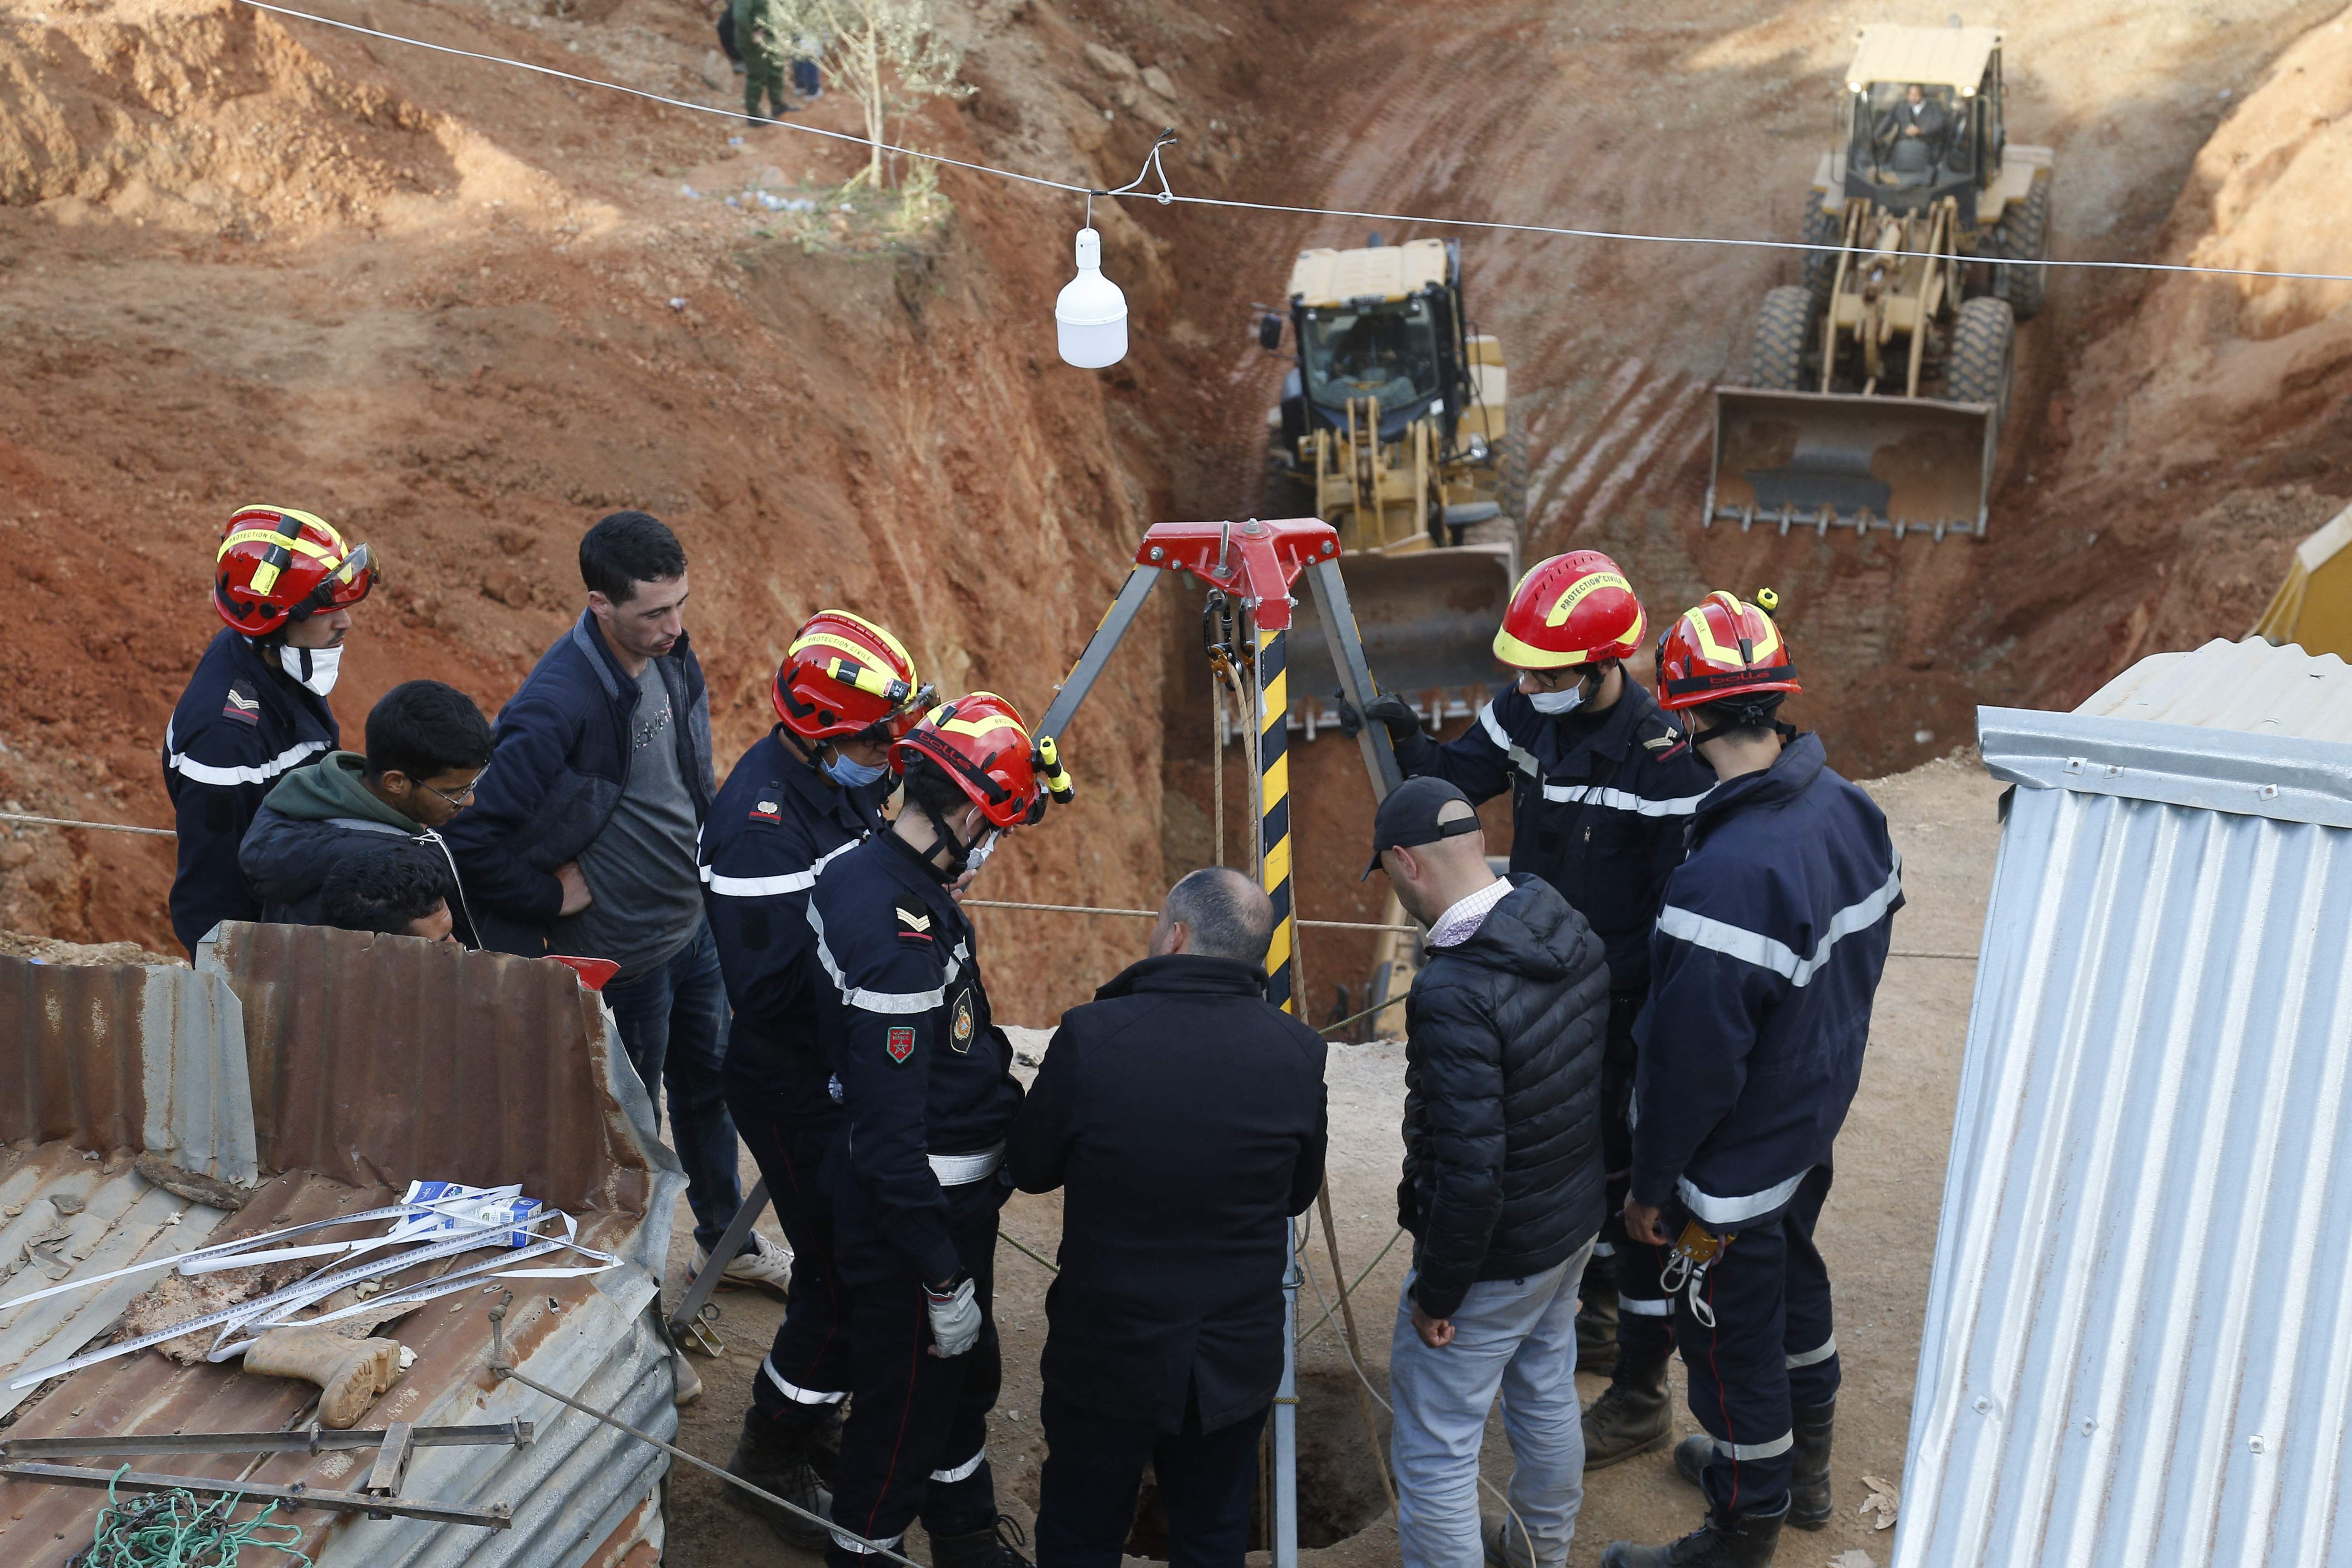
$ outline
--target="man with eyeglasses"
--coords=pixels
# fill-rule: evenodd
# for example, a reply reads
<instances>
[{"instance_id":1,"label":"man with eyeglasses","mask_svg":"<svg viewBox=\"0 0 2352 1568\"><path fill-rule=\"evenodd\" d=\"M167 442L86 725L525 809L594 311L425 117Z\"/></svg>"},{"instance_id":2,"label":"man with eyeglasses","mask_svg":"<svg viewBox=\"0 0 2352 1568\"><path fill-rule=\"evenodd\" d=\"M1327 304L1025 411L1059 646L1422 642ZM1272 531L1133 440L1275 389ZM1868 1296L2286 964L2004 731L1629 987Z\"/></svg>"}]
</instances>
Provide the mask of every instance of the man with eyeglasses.
<instances>
[{"instance_id":1,"label":"man with eyeglasses","mask_svg":"<svg viewBox=\"0 0 2352 1568\"><path fill-rule=\"evenodd\" d=\"M452 918L461 941L475 942L461 885L438 830L469 803L491 757L491 728L475 703L461 691L436 680L414 680L396 687L377 703L366 721L366 754L333 752L317 765L289 773L268 795L239 849L239 868L262 903L261 919L280 923L322 924L320 892L337 864L358 851L404 838L425 847L446 870Z\"/></svg>"}]
</instances>

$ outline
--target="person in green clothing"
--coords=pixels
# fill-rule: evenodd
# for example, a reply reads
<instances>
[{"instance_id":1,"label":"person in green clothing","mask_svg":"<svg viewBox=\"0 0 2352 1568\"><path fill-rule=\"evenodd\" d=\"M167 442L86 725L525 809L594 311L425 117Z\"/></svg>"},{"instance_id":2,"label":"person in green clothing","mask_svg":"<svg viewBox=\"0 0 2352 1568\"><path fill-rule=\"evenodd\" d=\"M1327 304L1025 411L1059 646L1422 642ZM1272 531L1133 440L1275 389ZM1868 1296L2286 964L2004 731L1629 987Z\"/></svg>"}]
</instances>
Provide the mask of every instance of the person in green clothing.
<instances>
[{"instance_id":1,"label":"person in green clothing","mask_svg":"<svg viewBox=\"0 0 2352 1568\"><path fill-rule=\"evenodd\" d=\"M467 804L493 751L490 726L469 697L439 681L414 680L394 688L376 704L366 721L366 754L333 751L314 765L291 771L268 793L239 847L239 865L268 922L324 924L320 894L339 861L366 847L407 842L423 847L446 870L447 895L463 940L472 941L455 867L437 830Z\"/></svg>"},{"instance_id":2,"label":"person in green clothing","mask_svg":"<svg viewBox=\"0 0 2352 1568\"><path fill-rule=\"evenodd\" d=\"M791 30L777 0L731 0L734 37L745 67L744 82L746 124L760 124L763 95L772 105L771 118L795 111L786 100Z\"/></svg>"}]
</instances>

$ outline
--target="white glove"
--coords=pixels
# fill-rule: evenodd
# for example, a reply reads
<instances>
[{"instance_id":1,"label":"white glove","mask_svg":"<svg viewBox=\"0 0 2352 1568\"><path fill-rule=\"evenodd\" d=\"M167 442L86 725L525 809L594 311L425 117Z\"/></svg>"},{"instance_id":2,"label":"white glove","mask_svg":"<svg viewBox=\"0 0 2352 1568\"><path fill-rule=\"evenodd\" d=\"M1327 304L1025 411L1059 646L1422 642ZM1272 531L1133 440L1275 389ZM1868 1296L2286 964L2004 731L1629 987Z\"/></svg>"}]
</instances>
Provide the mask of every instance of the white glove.
<instances>
[{"instance_id":1,"label":"white glove","mask_svg":"<svg viewBox=\"0 0 2352 1568\"><path fill-rule=\"evenodd\" d=\"M944 1359L967 1352L977 1341L982 1325L982 1312L976 1300L975 1282L966 1278L950 1291L943 1294L925 1288L927 1308L935 1341L930 1352Z\"/></svg>"}]
</instances>

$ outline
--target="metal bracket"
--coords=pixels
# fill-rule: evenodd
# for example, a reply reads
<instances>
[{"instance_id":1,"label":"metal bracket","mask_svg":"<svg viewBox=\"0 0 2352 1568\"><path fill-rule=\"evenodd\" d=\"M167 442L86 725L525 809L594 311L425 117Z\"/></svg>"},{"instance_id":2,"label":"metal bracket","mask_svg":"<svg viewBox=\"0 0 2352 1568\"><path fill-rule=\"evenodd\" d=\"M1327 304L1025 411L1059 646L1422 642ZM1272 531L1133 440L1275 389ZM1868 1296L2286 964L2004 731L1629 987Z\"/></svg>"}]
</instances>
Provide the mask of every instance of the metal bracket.
<instances>
[{"instance_id":1,"label":"metal bracket","mask_svg":"<svg viewBox=\"0 0 2352 1568\"><path fill-rule=\"evenodd\" d=\"M703 1310L730 1261L737 1256L761 1214L769 1206L770 1194L763 1176L753 1184L719 1240L686 1289L667 1322L673 1338L713 1358L724 1353L724 1346L704 1323Z\"/></svg>"}]
</instances>

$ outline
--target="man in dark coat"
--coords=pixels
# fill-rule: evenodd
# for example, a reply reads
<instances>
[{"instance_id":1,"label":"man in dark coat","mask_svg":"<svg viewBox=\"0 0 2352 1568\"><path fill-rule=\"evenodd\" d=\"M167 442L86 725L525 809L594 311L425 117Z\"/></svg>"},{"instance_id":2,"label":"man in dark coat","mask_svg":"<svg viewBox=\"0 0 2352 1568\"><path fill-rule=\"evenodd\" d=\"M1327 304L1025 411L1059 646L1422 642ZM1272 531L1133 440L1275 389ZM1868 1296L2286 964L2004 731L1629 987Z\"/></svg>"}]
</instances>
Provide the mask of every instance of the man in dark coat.
<instances>
[{"instance_id":1,"label":"man in dark coat","mask_svg":"<svg viewBox=\"0 0 2352 1568\"><path fill-rule=\"evenodd\" d=\"M1384 869L1405 909L1428 927L1430 955L1407 998L1405 1151L1399 1217L1417 1243L1393 1331L1391 1363L1400 1549L1407 1568L1477 1568L1481 1561L1562 1568L1581 1500L1584 1447L1575 1382L1577 1289L1601 1222L1601 1071L1610 1003L1603 942L1549 883L1524 872L1498 879L1488 868L1475 808L1452 783L1426 776L1401 784L1376 813L1373 868ZM1510 1517L1481 1521L1477 1500L1479 1444L1498 1391L1515 1465L1507 1493Z\"/></svg>"},{"instance_id":2,"label":"man in dark coat","mask_svg":"<svg viewBox=\"0 0 2352 1568\"><path fill-rule=\"evenodd\" d=\"M1142 1468L1150 1461L1171 1529L1170 1562L1197 1568L1238 1568L1245 1552L1258 1440L1282 1372L1284 1226L1312 1202L1323 1178L1326 1142L1323 1038L1265 1001L1264 961L1275 918L1266 895L1239 872L1212 868L1179 880L1162 906L1147 956L1064 1016L1011 1137L1006 1159L1015 1184L1031 1193L1066 1188L1059 1274L1048 1296L1042 1417L1048 1445L1036 1534L1039 1568L1117 1568L1133 1517Z\"/></svg>"}]
</instances>

